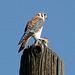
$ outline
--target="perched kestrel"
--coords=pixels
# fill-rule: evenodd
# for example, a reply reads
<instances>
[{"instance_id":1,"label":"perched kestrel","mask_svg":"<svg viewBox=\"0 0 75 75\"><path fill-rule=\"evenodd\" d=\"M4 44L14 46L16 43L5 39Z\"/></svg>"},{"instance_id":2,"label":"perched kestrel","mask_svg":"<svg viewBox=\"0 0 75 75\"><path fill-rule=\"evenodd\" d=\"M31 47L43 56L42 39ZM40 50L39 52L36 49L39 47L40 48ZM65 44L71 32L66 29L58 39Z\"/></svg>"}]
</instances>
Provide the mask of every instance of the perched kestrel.
<instances>
[{"instance_id":1,"label":"perched kestrel","mask_svg":"<svg viewBox=\"0 0 75 75\"><path fill-rule=\"evenodd\" d=\"M26 26L25 31L18 45L21 44L21 46L18 52L20 52L24 50L24 48L29 39L32 37L36 40L36 39L40 39L43 40L43 38L40 38L43 27L43 25L46 18L47 18L47 15L43 12L38 13L37 15L34 16L27 24L27 26ZM21 43L22 43L22 44Z\"/></svg>"}]
</instances>

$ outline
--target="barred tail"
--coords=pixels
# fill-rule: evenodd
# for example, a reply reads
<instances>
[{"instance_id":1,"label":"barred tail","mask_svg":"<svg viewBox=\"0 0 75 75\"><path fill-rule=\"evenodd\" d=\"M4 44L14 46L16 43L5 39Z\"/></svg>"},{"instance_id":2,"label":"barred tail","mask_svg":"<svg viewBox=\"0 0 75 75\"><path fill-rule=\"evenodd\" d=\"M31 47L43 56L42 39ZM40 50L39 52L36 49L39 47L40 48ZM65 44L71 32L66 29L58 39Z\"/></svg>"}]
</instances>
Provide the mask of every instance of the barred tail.
<instances>
[{"instance_id":1,"label":"barred tail","mask_svg":"<svg viewBox=\"0 0 75 75\"><path fill-rule=\"evenodd\" d=\"M18 52L18 53L24 50L24 48L27 43L29 39L29 38L23 42Z\"/></svg>"}]
</instances>

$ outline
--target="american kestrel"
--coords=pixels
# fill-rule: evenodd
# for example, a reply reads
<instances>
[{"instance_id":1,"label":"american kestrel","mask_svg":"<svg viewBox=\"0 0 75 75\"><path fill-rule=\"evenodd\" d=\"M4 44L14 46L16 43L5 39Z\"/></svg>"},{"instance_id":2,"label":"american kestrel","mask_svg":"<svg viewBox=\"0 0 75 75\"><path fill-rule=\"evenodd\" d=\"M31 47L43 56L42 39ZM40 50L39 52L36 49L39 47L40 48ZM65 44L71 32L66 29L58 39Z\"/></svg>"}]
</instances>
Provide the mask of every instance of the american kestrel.
<instances>
[{"instance_id":1,"label":"american kestrel","mask_svg":"<svg viewBox=\"0 0 75 75\"><path fill-rule=\"evenodd\" d=\"M27 24L27 26L26 26L25 31L18 45L21 44L21 46L18 52L20 52L23 51L26 44L30 38L33 37L36 40L37 39L43 40L43 38L40 38L43 27L43 25L46 18L47 18L47 15L43 12L38 13L37 15L34 16ZM21 43L22 43L22 44Z\"/></svg>"}]
</instances>

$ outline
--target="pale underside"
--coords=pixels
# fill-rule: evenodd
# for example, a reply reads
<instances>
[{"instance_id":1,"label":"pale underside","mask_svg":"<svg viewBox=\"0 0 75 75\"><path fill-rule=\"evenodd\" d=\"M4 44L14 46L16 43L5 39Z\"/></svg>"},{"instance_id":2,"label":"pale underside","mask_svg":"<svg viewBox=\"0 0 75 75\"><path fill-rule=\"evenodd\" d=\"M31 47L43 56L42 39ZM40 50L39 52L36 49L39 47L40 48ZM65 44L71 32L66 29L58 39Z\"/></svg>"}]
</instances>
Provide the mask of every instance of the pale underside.
<instances>
[{"instance_id":1,"label":"pale underside","mask_svg":"<svg viewBox=\"0 0 75 75\"><path fill-rule=\"evenodd\" d=\"M34 36L36 39L40 39L43 27L42 26L40 30L39 28L39 31L34 34Z\"/></svg>"},{"instance_id":2,"label":"pale underside","mask_svg":"<svg viewBox=\"0 0 75 75\"><path fill-rule=\"evenodd\" d=\"M38 39L42 40L44 38L41 38L41 35L43 27L41 27L38 32L37 32L32 36L27 39L30 39L32 37L35 39L33 40L38 40Z\"/></svg>"}]
</instances>

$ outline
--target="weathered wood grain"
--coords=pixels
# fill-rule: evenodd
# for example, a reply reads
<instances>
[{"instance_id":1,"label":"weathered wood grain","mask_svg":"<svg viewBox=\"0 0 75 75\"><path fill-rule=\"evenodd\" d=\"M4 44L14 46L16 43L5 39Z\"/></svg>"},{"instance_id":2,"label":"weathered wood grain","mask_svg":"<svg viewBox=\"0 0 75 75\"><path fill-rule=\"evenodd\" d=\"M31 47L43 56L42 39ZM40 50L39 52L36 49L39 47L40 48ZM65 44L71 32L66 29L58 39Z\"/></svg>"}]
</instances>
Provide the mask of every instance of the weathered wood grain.
<instances>
[{"instance_id":1,"label":"weathered wood grain","mask_svg":"<svg viewBox=\"0 0 75 75\"><path fill-rule=\"evenodd\" d=\"M20 71L20 73L18 74L23 75L64 75L64 61L53 51L49 48L47 47L45 43L38 40L34 43L34 44L25 49L21 58Z\"/></svg>"}]
</instances>

